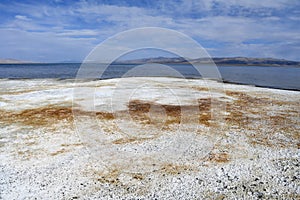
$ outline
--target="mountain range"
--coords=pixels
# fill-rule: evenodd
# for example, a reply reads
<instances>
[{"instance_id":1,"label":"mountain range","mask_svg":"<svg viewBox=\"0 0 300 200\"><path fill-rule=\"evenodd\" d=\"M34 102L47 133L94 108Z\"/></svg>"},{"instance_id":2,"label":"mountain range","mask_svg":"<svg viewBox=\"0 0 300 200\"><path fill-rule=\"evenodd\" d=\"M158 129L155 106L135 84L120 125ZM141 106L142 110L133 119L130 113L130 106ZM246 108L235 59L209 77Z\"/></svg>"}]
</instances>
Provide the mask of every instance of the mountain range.
<instances>
[{"instance_id":1,"label":"mountain range","mask_svg":"<svg viewBox=\"0 0 300 200\"><path fill-rule=\"evenodd\" d=\"M191 64L198 63L203 64L210 63L214 62L217 66L224 66L228 65L232 66L236 65L237 66L291 66L300 67L300 61L292 61L283 59L267 58L260 58L238 57L214 57L212 58L205 58L191 59L189 60ZM116 64L140 64L150 63L173 64L188 64L189 62L185 59L181 57L155 57L153 58L148 58L128 60L122 60L113 62ZM25 64L36 63L38 62L25 61L14 59L0 59L0 64ZM69 62L58 62L61 63L81 63L79 62Z\"/></svg>"},{"instance_id":2,"label":"mountain range","mask_svg":"<svg viewBox=\"0 0 300 200\"><path fill-rule=\"evenodd\" d=\"M215 64L219 66L226 65L251 66L255 65L262 66L299 66L300 68L300 62L296 61L292 61L283 59L267 58L260 58L238 57L214 57L212 58L206 58L190 59L190 63L201 63L199 64L212 63L213 60ZM120 61L116 63L133 64L154 63L164 63L183 64L187 64L188 62L186 59L179 57L170 58L166 57L158 57L154 58L148 58L131 60L121 61Z\"/></svg>"}]
</instances>

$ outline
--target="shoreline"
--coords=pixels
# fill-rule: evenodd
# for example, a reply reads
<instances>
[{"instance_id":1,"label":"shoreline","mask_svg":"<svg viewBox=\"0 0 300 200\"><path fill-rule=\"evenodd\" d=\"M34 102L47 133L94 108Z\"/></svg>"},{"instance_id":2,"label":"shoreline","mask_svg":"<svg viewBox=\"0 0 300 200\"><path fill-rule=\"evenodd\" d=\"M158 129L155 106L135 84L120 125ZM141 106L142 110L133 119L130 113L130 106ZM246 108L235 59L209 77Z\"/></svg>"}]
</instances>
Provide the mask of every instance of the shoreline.
<instances>
[{"instance_id":1,"label":"shoreline","mask_svg":"<svg viewBox=\"0 0 300 200\"><path fill-rule=\"evenodd\" d=\"M299 89L295 88L284 88L276 86L272 86L260 85L251 84L235 82L223 79L222 81L214 79L205 79L194 77L188 77L184 78L180 77L174 77L170 76L168 77L160 77L163 78L174 78L192 80L210 80L222 83L229 84L238 85L242 85L254 87L270 89L284 90L289 91L300 91L300 87ZM115 78L111 78L93 79L85 79L67 78L0 78L0 80L63 80L74 81L78 80L87 81L91 81L108 80L119 79L123 77L113 77ZM155 77L147 77L150 78L157 78ZM141 77L139 78L143 78L145 77ZM126 78L128 78L127 76ZM134 78L136 78L135 76Z\"/></svg>"},{"instance_id":2,"label":"shoreline","mask_svg":"<svg viewBox=\"0 0 300 200\"><path fill-rule=\"evenodd\" d=\"M160 63L163 64L182 65L188 65L195 64L206 65L204 64L212 65L212 64L217 66L218 67L231 67L229 66L236 67L276 67L295 68L300 68L300 66L298 65L289 65L269 64L231 64L215 63L211 62L207 63L191 63L185 62L181 63L171 62L168 62L164 63ZM0 63L0 65L50 65L71 64L69 65L73 64L80 65L85 64L81 62L57 62L49 63L35 62L31 62L33 63L27 62L29 63ZM86 64L95 64L114 65L137 65L152 64L150 63L124 63L120 62L120 63L84 63Z\"/></svg>"}]
</instances>

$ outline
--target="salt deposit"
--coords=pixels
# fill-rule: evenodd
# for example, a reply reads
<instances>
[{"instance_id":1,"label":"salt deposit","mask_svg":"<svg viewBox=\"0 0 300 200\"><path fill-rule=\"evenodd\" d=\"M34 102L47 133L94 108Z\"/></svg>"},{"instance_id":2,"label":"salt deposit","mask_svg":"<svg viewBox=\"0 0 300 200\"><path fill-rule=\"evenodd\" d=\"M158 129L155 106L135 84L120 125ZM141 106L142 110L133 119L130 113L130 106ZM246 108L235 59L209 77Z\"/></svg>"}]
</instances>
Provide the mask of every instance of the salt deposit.
<instances>
[{"instance_id":1,"label":"salt deposit","mask_svg":"<svg viewBox=\"0 0 300 200\"><path fill-rule=\"evenodd\" d=\"M179 199L257 199L296 199L300 197L299 149L300 145L299 125L300 92L255 87L242 85L224 84L210 80L189 80L173 78L146 78L131 78L91 81L57 80L52 79L30 80L0 80L0 199Z\"/></svg>"}]
</instances>

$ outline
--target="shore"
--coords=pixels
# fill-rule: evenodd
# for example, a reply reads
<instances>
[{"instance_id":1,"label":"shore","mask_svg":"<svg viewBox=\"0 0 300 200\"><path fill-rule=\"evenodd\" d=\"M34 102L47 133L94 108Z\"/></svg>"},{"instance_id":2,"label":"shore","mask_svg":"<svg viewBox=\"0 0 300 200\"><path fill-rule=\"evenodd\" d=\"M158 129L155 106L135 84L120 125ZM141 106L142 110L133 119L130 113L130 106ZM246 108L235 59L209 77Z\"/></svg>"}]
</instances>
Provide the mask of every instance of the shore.
<instances>
[{"instance_id":1,"label":"shore","mask_svg":"<svg viewBox=\"0 0 300 200\"><path fill-rule=\"evenodd\" d=\"M299 91L290 91L233 84L225 84L210 80L163 78L131 78L90 81L57 80L53 79L35 79L17 80L1 79L0 102L0 199L173 199L250 199L254 198L267 199L279 198L284 199L296 199L300 197L300 160L299 109L300 95Z\"/></svg>"}]
</instances>

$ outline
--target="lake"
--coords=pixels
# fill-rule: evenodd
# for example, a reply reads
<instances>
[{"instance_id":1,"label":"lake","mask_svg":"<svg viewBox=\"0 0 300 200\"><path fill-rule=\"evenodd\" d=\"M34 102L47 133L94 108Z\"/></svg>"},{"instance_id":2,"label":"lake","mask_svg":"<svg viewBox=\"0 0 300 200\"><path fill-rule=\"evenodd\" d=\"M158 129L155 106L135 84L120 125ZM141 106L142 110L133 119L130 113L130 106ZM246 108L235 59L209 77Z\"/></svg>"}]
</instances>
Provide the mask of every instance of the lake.
<instances>
[{"instance_id":1,"label":"lake","mask_svg":"<svg viewBox=\"0 0 300 200\"><path fill-rule=\"evenodd\" d=\"M254 85L264 87L294 90L300 90L300 67L283 67L249 66L219 66L218 68L224 81L233 83ZM0 64L0 78L18 79L23 78L27 78L31 79L36 78L48 78L71 79L76 77L77 72L80 67L80 63L59 63L55 64ZM111 65L101 78L105 79L122 77L127 71L136 67L138 65L128 64L114 64L116 65ZM191 65L181 64L167 64L171 67L176 70L186 78L201 78L195 69Z\"/></svg>"}]
</instances>

